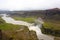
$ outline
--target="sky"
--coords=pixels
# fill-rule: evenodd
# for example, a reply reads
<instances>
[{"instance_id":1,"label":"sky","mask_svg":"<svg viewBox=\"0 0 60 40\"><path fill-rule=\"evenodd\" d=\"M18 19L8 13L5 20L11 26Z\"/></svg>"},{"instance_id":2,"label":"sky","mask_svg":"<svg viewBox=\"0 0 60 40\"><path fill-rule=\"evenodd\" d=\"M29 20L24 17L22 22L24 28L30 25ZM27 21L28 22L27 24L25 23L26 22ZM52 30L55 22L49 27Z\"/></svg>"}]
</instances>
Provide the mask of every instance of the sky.
<instances>
[{"instance_id":1,"label":"sky","mask_svg":"<svg viewBox=\"0 0 60 40\"><path fill-rule=\"evenodd\" d=\"M0 0L0 9L5 10L41 10L54 8L60 8L60 0Z\"/></svg>"}]
</instances>

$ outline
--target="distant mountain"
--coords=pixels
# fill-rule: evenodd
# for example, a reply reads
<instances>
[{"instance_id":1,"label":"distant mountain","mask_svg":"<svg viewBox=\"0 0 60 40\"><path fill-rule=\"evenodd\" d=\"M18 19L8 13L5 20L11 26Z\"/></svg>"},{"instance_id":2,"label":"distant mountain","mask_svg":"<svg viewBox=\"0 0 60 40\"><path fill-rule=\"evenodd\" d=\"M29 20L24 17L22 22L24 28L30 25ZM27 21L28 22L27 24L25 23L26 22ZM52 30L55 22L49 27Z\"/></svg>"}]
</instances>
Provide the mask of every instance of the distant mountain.
<instances>
[{"instance_id":1,"label":"distant mountain","mask_svg":"<svg viewBox=\"0 0 60 40\"><path fill-rule=\"evenodd\" d=\"M59 20L60 20L60 9L56 8L54 9L45 10L45 17L50 19Z\"/></svg>"},{"instance_id":2,"label":"distant mountain","mask_svg":"<svg viewBox=\"0 0 60 40\"><path fill-rule=\"evenodd\" d=\"M43 10L30 12L28 13L31 13L32 17L33 15L37 16L35 15L40 16L43 18L48 19L60 20L60 9L56 8L53 9Z\"/></svg>"}]
</instances>

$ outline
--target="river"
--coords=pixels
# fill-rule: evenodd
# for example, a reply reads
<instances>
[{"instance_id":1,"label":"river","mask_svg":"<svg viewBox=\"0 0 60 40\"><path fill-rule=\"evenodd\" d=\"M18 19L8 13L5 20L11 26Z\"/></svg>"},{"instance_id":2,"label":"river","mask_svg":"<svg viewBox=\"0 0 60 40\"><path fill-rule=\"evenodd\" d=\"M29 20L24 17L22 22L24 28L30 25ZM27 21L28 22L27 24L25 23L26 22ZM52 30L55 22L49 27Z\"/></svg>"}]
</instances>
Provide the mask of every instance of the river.
<instances>
[{"instance_id":1,"label":"river","mask_svg":"<svg viewBox=\"0 0 60 40\"><path fill-rule=\"evenodd\" d=\"M36 33L39 40L54 40L54 37L49 35L42 34L41 29L40 30L39 25L37 25L35 26L30 23L23 21L17 21L15 20L11 17L6 17L6 13L5 15L4 13L2 19L5 20L6 23L10 23L16 25L24 25L28 27L30 31L31 30L34 30ZM41 24L40 25L41 27Z\"/></svg>"}]
</instances>

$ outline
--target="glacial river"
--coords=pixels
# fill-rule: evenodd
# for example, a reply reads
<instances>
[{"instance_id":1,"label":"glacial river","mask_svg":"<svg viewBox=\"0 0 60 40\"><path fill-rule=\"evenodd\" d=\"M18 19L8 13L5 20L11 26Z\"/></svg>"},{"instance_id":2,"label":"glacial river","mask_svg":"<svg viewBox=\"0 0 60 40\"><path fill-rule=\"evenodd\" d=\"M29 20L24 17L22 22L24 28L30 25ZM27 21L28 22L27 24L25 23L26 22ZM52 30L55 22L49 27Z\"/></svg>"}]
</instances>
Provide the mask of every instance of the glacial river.
<instances>
[{"instance_id":1,"label":"glacial river","mask_svg":"<svg viewBox=\"0 0 60 40\"><path fill-rule=\"evenodd\" d=\"M37 25L35 26L30 23L23 21L17 21L15 20L11 17L6 17L6 13L5 15L4 13L2 19L5 20L6 23L10 23L16 25L24 25L28 27L30 31L31 30L34 30L36 33L39 40L54 40L54 37L49 35L42 34L41 29L40 30L39 25ZM40 24L40 26L41 26L41 25Z\"/></svg>"}]
</instances>

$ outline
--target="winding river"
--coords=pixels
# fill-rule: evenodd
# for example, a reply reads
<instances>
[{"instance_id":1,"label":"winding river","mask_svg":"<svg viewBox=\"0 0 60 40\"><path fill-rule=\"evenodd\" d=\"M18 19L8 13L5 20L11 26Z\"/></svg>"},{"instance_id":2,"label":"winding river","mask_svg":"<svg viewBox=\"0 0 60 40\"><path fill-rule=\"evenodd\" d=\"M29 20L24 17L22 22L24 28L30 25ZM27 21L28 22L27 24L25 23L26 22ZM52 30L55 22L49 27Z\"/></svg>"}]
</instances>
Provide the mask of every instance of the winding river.
<instances>
[{"instance_id":1,"label":"winding river","mask_svg":"<svg viewBox=\"0 0 60 40\"><path fill-rule=\"evenodd\" d=\"M40 30L39 25L37 25L35 26L27 22L23 21L17 21L15 20L11 17L6 17L6 13L5 15L4 13L2 19L5 20L6 23L10 23L16 25L24 25L28 27L30 31L31 30L34 30L36 33L39 40L54 40L54 37L49 35L42 34L41 29ZM40 26L41 28L41 25Z\"/></svg>"}]
</instances>

